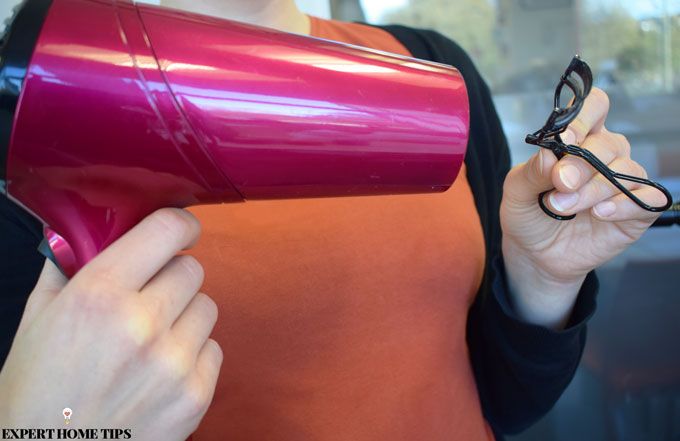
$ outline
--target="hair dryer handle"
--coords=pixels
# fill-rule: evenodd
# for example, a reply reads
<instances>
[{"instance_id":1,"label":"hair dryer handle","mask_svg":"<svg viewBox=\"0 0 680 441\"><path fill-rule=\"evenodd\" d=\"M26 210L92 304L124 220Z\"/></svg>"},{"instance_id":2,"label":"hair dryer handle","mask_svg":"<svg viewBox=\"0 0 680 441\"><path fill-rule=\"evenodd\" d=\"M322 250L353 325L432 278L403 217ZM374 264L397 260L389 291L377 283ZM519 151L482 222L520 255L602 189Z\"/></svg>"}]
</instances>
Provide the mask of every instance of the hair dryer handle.
<instances>
[{"instance_id":1,"label":"hair dryer handle","mask_svg":"<svg viewBox=\"0 0 680 441\"><path fill-rule=\"evenodd\" d=\"M66 276L70 278L77 272L76 258L72 249L66 240L48 227L44 227L44 237L38 247L38 251L44 256L55 264L62 272Z\"/></svg>"}]
</instances>

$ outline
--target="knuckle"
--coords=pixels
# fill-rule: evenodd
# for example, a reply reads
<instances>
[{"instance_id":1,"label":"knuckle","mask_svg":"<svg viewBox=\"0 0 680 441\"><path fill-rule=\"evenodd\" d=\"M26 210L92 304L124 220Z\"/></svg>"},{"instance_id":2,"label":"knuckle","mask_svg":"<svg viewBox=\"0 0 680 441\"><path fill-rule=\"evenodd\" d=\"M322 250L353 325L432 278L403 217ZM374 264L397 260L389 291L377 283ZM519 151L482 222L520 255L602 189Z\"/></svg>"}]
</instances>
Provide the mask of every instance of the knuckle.
<instances>
[{"instance_id":1,"label":"knuckle","mask_svg":"<svg viewBox=\"0 0 680 441\"><path fill-rule=\"evenodd\" d=\"M598 107L605 111L608 111L610 104L610 99L605 91L597 87L592 87L589 97L595 102Z\"/></svg>"},{"instance_id":2,"label":"knuckle","mask_svg":"<svg viewBox=\"0 0 680 441\"><path fill-rule=\"evenodd\" d=\"M646 179L648 178L648 174L646 170L642 165L635 161L631 160L632 170L632 174L639 177Z\"/></svg>"},{"instance_id":3,"label":"knuckle","mask_svg":"<svg viewBox=\"0 0 680 441\"><path fill-rule=\"evenodd\" d=\"M213 355L214 364L213 368L217 371L219 371L224 358L224 354L222 348L216 340L212 339L208 339L206 342L206 350L212 351Z\"/></svg>"},{"instance_id":4,"label":"knuckle","mask_svg":"<svg viewBox=\"0 0 680 441\"><path fill-rule=\"evenodd\" d=\"M81 281L73 286L69 286L69 291L74 302L74 306L88 317L97 317L116 315L123 306L122 304L125 293L118 289L114 283L112 283L110 278L103 274L102 276L85 282Z\"/></svg>"},{"instance_id":5,"label":"knuckle","mask_svg":"<svg viewBox=\"0 0 680 441\"><path fill-rule=\"evenodd\" d=\"M204 268L196 258L190 255L184 255L177 257L182 267L188 274L191 278L195 280L199 285L203 282L205 275Z\"/></svg>"},{"instance_id":6,"label":"knuckle","mask_svg":"<svg viewBox=\"0 0 680 441\"><path fill-rule=\"evenodd\" d=\"M570 123L569 128L573 133L575 137L575 144L580 145L584 141L588 134L589 130L587 126L583 120L579 116Z\"/></svg>"},{"instance_id":7,"label":"knuckle","mask_svg":"<svg viewBox=\"0 0 680 441\"><path fill-rule=\"evenodd\" d=\"M71 315L70 320L80 328L85 329L97 334L104 341L110 342L112 350L120 354L136 354L148 347L156 332L156 321L148 311L129 299L129 293L110 291L103 293L94 290L86 294L70 296L71 308L78 313Z\"/></svg>"},{"instance_id":8,"label":"knuckle","mask_svg":"<svg viewBox=\"0 0 680 441\"><path fill-rule=\"evenodd\" d=\"M144 297L143 305L149 316L156 320L161 321L166 315L168 309L167 300L166 296L149 295Z\"/></svg>"},{"instance_id":9,"label":"knuckle","mask_svg":"<svg viewBox=\"0 0 680 441\"><path fill-rule=\"evenodd\" d=\"M539 157L539 153L537 153L526 162L513 167L509 172L504 182L504 190L511 191L513 186L516 185L516 180L521 179L526 180L532 184L540 174L541 168Z\"/></svg>"},{"instance_id":10,"label":"knuckle","mask_svg":"<svg viewBox=\"0 0 680 441\"><path fill-rule=\"evenodd\" d=\"M156 318L144 308L130 308L128 313L119 321L124 324L123 332L121 336L122 344L133 352L143 352L149 348L158 328Z\"/></svg>"},{"instance_id":11,"label":"knuckle","mask_svg":"<svg viewBox=\"0 0 680 441\"><path fill-rule=\"evenodd\" d=\"M534 172L529 174L532 176L541 176L543 172L543 161L541 160L541 156L539 156L543 153L540 150L532 159L531 167L532 167L533 171Z\"/></svg>"},{"instance_id":12,"label":"knuckle","mask_svg":"<svg viewBox=\"0 0 680 441\"><path fill-rule=\"evenodd\" d=\"M66 290L82 295L87 295L90 293L108 293L116 289L119 285L119 277L116 276L111 265L106 265L101 262L95 273L86 273L80 272L75 275L71 282L67 285Z\"/></svg>"},{"instance_id":13,"label":"knuckle","mask_svg":"<svg viewBox=\"0 0 680 441\"><path fill-rule=\"evenodd\" d=\"M191 418L196 418L202 416L208 408L210 403L210 395L205 387L196 381L192 382L186 382L183 393L183 404L187 415Z\"/></svg>"},{"instance_id":14,"label":"knuckle","mask_svg":"<svg viewBox=\"0 0 680 441\"><path fill-rule=\"evenodd\" d=\"M614 133L613 135L618 146L619 146L620 152L623 156L630 157L631 151L631 146L627 138L623 135L618 133Z\"/></svg>"},{"instance_id":15,"label":"knuckle","mask_svg":"<svg viewBox=\"0 0 680 441\"><path fill-rule=\"evenodd\" d=\"M528 163L522 163L524 164L517 165L511 169L508 173L504 182L504 190L508 190L508 187L512 185L512 182L516 180L520 175L521 173L526 172L527 167Z\"/></svg>"},{"instance_id":16,"label":"knuckle","mask_svg":"<svg viewBox=\"0 0 680 441\"><path fill-rule=\"evenodd\" d=\"M185 210L174 208L163 208L153 213L150 217L149 221L154 223L154 229L158 228L159 234L174 241L188 237L197 238L200 233L200 224L194 215Z\"/></svg>"},{"instance_id":17,"label":"knuckle","mask_svg":"<svg viewBox=\"0 0 680 441\"><path fill-rule=\"evenodd\" d=\"M180 382L186 379L189 375L193 366L193 362L192 358L188 352L183 350L180 345L176 344L157 352L155 359L155 370L160 378L167 382L174 383Z\"/></svg>"},{"instance_id":18,"label":"knuckle","mask_svg":"<svg viewBox=\"0 0 680 441\"><path fill-rule=\"evenodd\" d=\"M159 228L161 228L164 233L170 236L182 236L189 230L191 226L186 216L182 215L180 209L164 208L155 212L152 216L152 221L157 224Z\"/></svg>"},{"instance_id":19,"label":"knuckle","mask_svg":"<svg viewBox=\"0 0 680 441\"><path fill-rule=\"evenodd\" d=\"M206 342L207 347L212 348L209 350L212 350L216 356L216 359L221 362L223 358L223 352L221 347L217 341L211 338L209 338Z\"/></svg>"},{"instance_id":20,"label":"knuckle","mask_svg":"<svg viewBox=\"0 0 680 441\"><path fill-rule=\"evenodd\" d=\"M603 176L597 175L594 183L589 190L590 196L589 204L598 202L603 201L609 198L619 191Z\"/></svg>"},{"instance_id":21,"label":"knuckle","mask_svg":"<svg viewBox=\"0 0 680 441\"><path fill-rule=\"evenodd\" d=\"M199 313L206 318L206 321L215 322L217 318L218 314L218 308L216 302L211 298L207 295L203 293L197 293L195 300L196 307L200 309Z\"/></svg>"}]
</instances>

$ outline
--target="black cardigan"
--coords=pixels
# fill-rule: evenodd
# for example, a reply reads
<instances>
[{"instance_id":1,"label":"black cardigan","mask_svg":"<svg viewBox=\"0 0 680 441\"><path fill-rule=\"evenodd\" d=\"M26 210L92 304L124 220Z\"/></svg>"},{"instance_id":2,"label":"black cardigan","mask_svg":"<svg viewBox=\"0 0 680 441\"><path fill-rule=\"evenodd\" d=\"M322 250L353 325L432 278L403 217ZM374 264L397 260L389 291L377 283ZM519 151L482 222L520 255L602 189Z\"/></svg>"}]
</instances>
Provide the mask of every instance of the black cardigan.
<instances>
[{"instance_id":1,"label":"black cardigan","mask_svg":"<svg viewBox=\"0 0 680 441\"><path fill-rule=\"evenodd\" d=\"M465 161L469 180L481 221L485 238L487 260L481 288L469 313L467 328L467 340L484 414L499 439L505 433L516 433L529 426L549 410L572 379L584 348L586 331L585 323L594 311L597 281L593 274L586 279L567 329L559 332L524 323L516 318L509 303L500 252L501 236L499 213L503 181L510 167L509 150L487 86L467 55L459 46L437 33L398 26L382 27L405 45L415 57L453 65L461 71L468 89L471 115L471 134ZM0 365L4 363L29 294L36 282L45 259L35 250L42 239L40 224L5 198L0 196Z\"/></svg>"},{"instance_id":2,"label":"black cardigan","mask_svg":"<svg viewBox=\"0 0 680 441\"><path fill-rule=\"evenodd\" d=\"M486 243L486 265L482 284L468 316L467 339L470 355L484 414L497 436L521 432L550 410L572 379L584 349L586 337L586 323L595 311L595 299L599 286L594 271L588 275L581 289L573 313L565 330L559 332L522 322L513 312L509 299L501 250L501 230L499 212L504 179L510 168L509 149L487 85L465 51L457 44L436 32L392 25L380 27L390 33L406 47L414 57L452 65L459 69L465 80L468 91L471 116L470 138L465 160L468 179L481 221Z\"/></svg>"}]
</instances>

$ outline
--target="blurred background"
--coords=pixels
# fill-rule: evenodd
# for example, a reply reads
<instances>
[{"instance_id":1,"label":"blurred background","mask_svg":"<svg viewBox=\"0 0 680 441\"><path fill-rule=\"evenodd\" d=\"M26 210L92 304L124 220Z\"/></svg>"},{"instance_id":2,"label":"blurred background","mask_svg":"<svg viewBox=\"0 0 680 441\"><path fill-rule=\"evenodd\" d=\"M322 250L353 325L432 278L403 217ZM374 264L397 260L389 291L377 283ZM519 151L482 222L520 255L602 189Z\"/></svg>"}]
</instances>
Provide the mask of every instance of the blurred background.
<instances>
[{"instance_id":1,"label":"blurred background","mask_svg":"<svg viewBox=\"0 0 680 441\"><path fill-rule=\"evenodd\" d=\"M555 85L573 55L578 52L593 68L595 84L609 94L612 104L606 127L627 136L633 147L633 158L644 165L651 176L666 185L677 199L680 195L680 0L331 0L329 11L333 18L378 23L400 23L437 30L457 41L472 57L490 85L511 147L514 164L523 162L537 150L523 142L525 135L541 127L549 114ZM575 440L680 441L680 286L673 277L680 269L680 227L650 230L634 247L599 271L602 286L596 315L592 320L583 362L572 384L550 414L529 431L510 439L514 441Z\"/></svg>"},{"instance_id":2,"label":"blurred background","mask_svg":"<svg viewBox=\"0 0 680 441\"><path fill-rule=\"evenodd\" d=\"M375 23L397 23L435 29L457 41L471 55L492 89L515 164L525 161L537 148L523 143L525 135L540 128L549 114L555 84L575 52L592 66L596 84L610 94L611 106L607 127L627 136L633 147L633 158L644 165L651 177L660 181L670 189L676 199L680 198L680 0L297 0L307 12L324 17ZM680 269L680 227L651 229L637 244L599 271L602 289L598 299L598 310L589 327L589 338L584 357L575 379L552 411L539 423L511 441L573 441L680 441L680 285L673 277ZM18 0L0 0L0 16L5 16Z\"/></svg>"}]
</instances>

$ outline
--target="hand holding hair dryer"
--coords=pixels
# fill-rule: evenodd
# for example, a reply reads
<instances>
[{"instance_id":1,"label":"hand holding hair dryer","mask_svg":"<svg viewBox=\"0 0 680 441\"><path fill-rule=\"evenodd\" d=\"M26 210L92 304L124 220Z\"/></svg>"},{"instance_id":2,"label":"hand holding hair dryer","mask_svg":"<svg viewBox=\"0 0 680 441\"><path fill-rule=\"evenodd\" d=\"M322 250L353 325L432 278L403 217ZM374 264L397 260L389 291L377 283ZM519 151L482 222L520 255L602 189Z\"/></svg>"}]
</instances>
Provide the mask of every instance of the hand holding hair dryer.
<instances>
[{"instance_id":1,"label":"hand holding hair dryer","mask_svg":"<svg viewBox=\"0 0 680 441\"><path fill-rule=\"evenodd\" d=\"M463 161L469 136L468 94L461 74L452 67L305 36L123 0L26 0L17 10L0 44L0 181L2 192L44 223L46 251L69 277L144 217L160 207L180 207L260 199L371 195L444 191L454 182Z\"/></svg>"}]
</instances>

